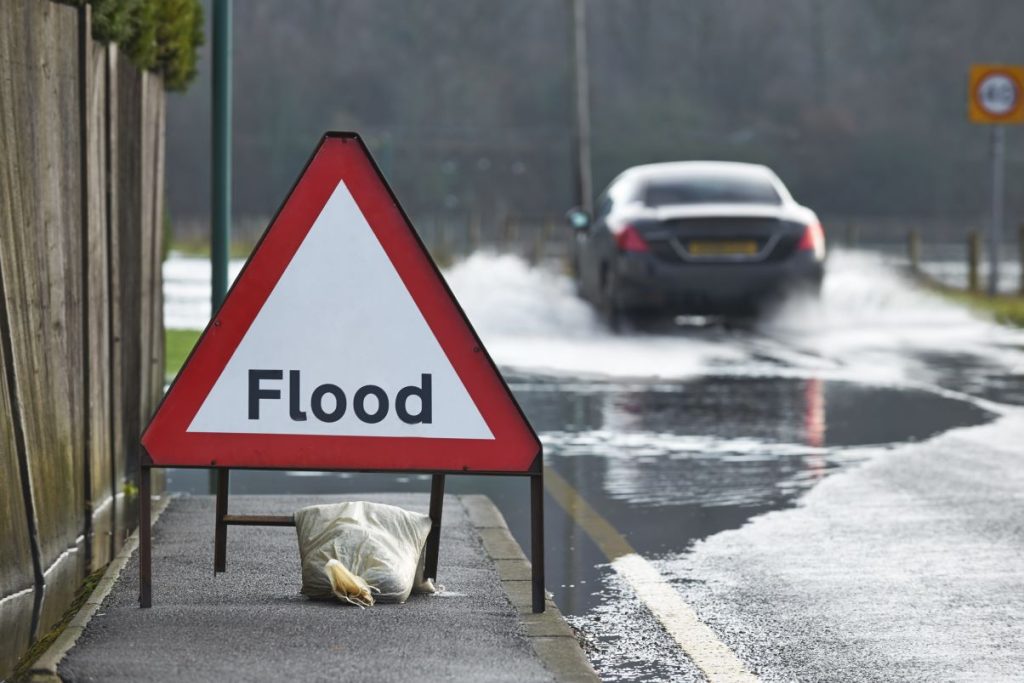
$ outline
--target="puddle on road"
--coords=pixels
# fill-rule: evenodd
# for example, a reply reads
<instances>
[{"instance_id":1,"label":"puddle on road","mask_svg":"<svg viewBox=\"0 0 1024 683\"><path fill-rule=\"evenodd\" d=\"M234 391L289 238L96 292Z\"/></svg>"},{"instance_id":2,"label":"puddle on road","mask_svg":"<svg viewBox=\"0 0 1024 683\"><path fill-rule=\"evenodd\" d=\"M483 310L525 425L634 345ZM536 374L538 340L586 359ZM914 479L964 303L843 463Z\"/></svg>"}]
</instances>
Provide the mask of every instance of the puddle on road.
<instances>
[{"instance_id":1,"label":"puddle on road","mask_svg":"<svg viewBox=\"0 0 1024 683\"><path fill-rule=\"evenodd\" d=\"M984 422L988 414L974 405L915 390L870 387L843 382L776 378L705 377L673 382L643 383L582 382L511 373L509 383L545 444L546 460L645 555L682 551L697 539L740 525L756 514L788 505L802 492L829 473L864 457L864 447L923 439L950 428ZM550 499L548 510L549 584L564 611L581 615L601 602L595 595L604 557ZM235 471L232 475L232 491L240 494L285 493L347 493L372 490L399 491L429 490L426 475L365 475L330 473ZM449 477L448 490L453 493L484 492L497 502L524 549L529 547L526 480L489 477ZM171 470L167 479L170 490L206 493L206 471Z\"/></svg>"}]
</instances>

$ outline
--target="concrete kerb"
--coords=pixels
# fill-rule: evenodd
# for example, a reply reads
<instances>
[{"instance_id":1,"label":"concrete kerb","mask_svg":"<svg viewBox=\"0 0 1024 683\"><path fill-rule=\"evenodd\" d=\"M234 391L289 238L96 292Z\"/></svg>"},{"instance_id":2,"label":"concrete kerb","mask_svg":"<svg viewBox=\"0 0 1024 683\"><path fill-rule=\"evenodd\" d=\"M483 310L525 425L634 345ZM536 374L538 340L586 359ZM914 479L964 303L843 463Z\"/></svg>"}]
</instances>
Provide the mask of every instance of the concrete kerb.
<instances>
[{"instance_id":1,"label":"concrete kerb","mask_svg":"<svg viewBox=\"0 0 1024 683\"><path fill-rule=\"evenodd\" d=\"M542 662L559 681L596 681L600 680L584 653L574 633L549 595L544 613L536 614L532 613L531 565L510 532L501 513L486 495L466 495L459 498L471 522L481 538L485 551L497 568L502 585L510 601L518 610L528 639Z\"/></svg>"},{"instance_id":2,"label":"concrete kerb","mask_svg":"<svg viewBox=\"0 0 1024 683\"><path fill-rule=\"evenodd\" d=\"M85 630L88 623L113 588L121 572L138 546L138 531L136 528L110 563L90 596L61 633L44 653L34 663L28 673L29 680L36 682L57 682L61 680L57 672L58 666L66 655L74 646ZM152 513L152 525L156 524L161 514L170 502L172 495L166 493L154 503Z\"/></svg>"}]
</instances>

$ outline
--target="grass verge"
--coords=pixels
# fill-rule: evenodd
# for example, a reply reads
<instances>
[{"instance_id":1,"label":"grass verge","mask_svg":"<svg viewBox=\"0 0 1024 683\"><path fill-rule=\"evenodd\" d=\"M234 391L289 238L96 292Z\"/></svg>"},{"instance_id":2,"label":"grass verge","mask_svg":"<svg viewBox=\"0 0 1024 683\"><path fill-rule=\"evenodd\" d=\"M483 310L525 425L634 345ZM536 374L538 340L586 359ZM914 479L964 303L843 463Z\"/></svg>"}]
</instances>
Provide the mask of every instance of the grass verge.
<instances>
[{"instance_id":1,"label":"grass verge","mask_svg":"<svg viewBox=\"0 0 1024 683\"><path fill-rule=\"evenodd\" d=\"M941 288L937 290L943 297L971 308L991 315L998 322L1019 327L1024 327L1024 297L1017 295L1003 295L991 296L981 293Z\"/></svg>"},{"instance_id":2,"label":"grass verge","mask_svg":"<svg viewBox=\"0 0 1024 683\"><path fill-rule=\"evenodd\" d=\"M210 257L210 245L207 237L176 237L167 246L167 253L175 253L191 257ZM229 248L229 258L236 259L244 259L249 256L254 246L254 242L250 240L235 239L231 241Z\"/></svg>"},{"instance_id":3,"label":"grass verge","mask_svg":"<svg viewBox=\"0 0 1024 683\"><path fill-rule=\"evenodd\" d=\"M33 665L39 657L43 655L64 630L89 598L105 573L106 565L86 577L79 588L71 604L62 616L59 622L33 644L18 662L10 679L13 683L29 680L29 674Z\"/></svg>"},{"instance_id":4,"label":"grass verge","mask_svg":"<svg viewBox=\"0 0 1024 683\"><path fill-rule=\"evenodd\" d=\"M991 296L984 292L967 290L951 287L920 271L916 272L911 271L911 275L920 285L950 301L967 307L992 317L999 323L1020 327L1024 327L1024 294L1000 294Z\"/></svg>"},{"instance_id":5,"label":"grass verge","mask_svg":"<svg viewBox=\"0 0 1024 683\"><path fill-rule=\"evenodd\" d=\"M201 331L195 330L189 330L167 329L165 333L165 377L169 381L175 377L188 356L199 337Z\"/></svg>"}]
</instances>

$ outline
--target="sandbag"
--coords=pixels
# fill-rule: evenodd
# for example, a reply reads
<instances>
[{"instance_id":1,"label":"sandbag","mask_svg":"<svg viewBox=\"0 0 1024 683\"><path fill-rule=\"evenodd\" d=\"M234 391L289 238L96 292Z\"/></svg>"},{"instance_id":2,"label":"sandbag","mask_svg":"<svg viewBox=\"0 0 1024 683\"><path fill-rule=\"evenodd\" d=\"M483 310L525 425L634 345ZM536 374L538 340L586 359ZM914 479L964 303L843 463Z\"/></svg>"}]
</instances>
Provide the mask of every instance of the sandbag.
<instances>
[{"instance_id":1,"label":"sandbag","mask_svg":"<svg viewBox=\"0 0 1024 683\"><path fill-rule=\"evenodd\" d=\"M406 602L411 592L434 592L433 582L423 579L423 549L432 524L428 516L390 505L360 501L342 503L307 507L296 512L295 517L302 571L302 594L313 599L337 600L366 607L378 602Z\"/></svg>"}]
</instances>

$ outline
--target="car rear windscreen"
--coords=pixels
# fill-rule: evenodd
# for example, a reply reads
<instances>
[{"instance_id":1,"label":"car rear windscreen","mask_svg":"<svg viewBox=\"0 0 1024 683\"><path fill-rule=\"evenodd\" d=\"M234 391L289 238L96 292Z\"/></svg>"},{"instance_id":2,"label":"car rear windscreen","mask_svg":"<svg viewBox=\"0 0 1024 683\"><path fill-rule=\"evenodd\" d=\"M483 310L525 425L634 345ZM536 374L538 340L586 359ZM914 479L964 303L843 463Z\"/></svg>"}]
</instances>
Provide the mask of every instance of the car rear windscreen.
<instances>
[{"instance_id":1,"label":"car rear windscreen","mask_svg":"<svg viewBox=\"0 0 1024 683\"><path fill-rule=\"evenodd\" d=\"M652 207L669 205L690 204L719 203L780 204L781 200L772 183L766 178L728 174L702 174L678 178L651 181L643 190L644 204Z\"/></svg>"}]
</instances>

